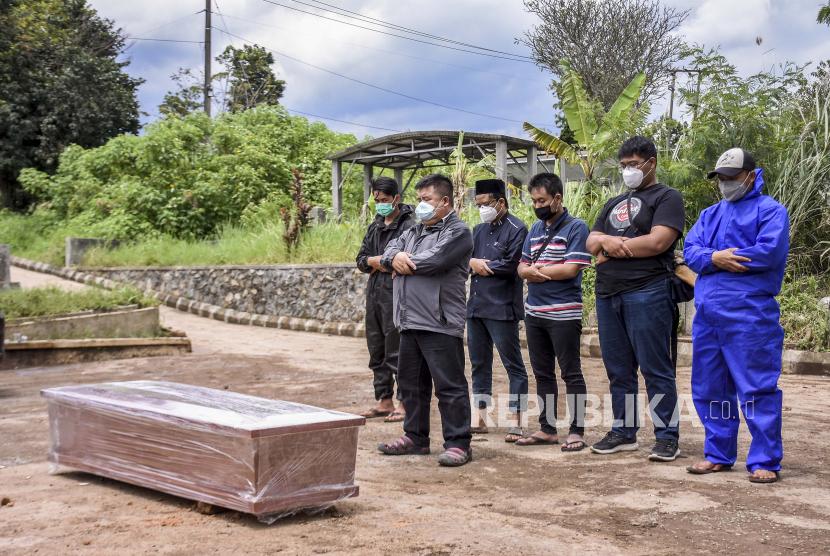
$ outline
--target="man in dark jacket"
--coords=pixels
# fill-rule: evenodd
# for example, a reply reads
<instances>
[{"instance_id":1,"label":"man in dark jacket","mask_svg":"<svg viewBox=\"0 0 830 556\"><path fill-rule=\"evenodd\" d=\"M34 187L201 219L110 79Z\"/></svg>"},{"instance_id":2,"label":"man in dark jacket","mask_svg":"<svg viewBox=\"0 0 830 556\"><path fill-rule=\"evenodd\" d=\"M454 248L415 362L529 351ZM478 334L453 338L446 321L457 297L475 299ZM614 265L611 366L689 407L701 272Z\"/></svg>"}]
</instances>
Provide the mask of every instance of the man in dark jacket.
<instances>
[{"instance_id":1,"label":"man in dark jacket","mask_svg":"<svg viewBox=\"0 0 830 556\"><path fill-rule=\"evenodd\" d=\"M472 369L472 384L477 413L474 417L472 433L485 433L489 432L485 421L487 408L492 405L493 348L495 344L509 378L509 415L511 424L506 437L506 442L515 442L523 436L520 413L527 410L528 376L522 357L519 333L519 321L524 319L523 294L523 282L517 273L523 245L528 232L526 225L508 210L505 182L499 179L488 179L475 182L476 203L483 223L476 226L473 231L474 248L470 266L472 276L467 311L467 329L468 351Z\"/></svg>"},{"instance_id":2,"label":"man in dark jacket","mask_svg":"<svg viewBox=\"0 0 830 556\"><path fill-rule=\"evenodd\" d=\"M421 179L416 186L419 202L415 212L421 221L388 244L380 263L388 270L393 271L394 323L401 331L398 375L399 387L406 412L404 424L405 435L393 443L380 444L379 449L386 454L429 454L429 416L433 385L441 414L445 453L438 458L440 464L450 466L464 465L472 459L470 425L470 405L468 384L464 373L465 363L463 338L466 315L466 287L473 244L470 229L456 214L452 206L453 192L452 182L445 176L434 174Z\"/></svg>"},{"instance_id":3,"label":"man in dark jacket","mask_svg":"<svg viewBox=\"0 0 830 556\"><path fill-rule=\"evenodd\" d=\"M407 205L402 204L397 183L393 178L381 177L373 181L372 188L377 216L374 222L369 226L356 259L357 265L362 272L370 274L366 289L366 307L365 322L367 346L370 354L369 367L374 373L374 392L378 404L362 414L365 418L385 417L387 422L402 422L405 412L402 403L395 408L394 400L400 335L393 322L393 289L392 274L380 264L381 257L388 243L397 238L406 230L416 225L411 216L412 209ZM400 388L396 399L401 400Z\"/></svg>"}]
</instances>

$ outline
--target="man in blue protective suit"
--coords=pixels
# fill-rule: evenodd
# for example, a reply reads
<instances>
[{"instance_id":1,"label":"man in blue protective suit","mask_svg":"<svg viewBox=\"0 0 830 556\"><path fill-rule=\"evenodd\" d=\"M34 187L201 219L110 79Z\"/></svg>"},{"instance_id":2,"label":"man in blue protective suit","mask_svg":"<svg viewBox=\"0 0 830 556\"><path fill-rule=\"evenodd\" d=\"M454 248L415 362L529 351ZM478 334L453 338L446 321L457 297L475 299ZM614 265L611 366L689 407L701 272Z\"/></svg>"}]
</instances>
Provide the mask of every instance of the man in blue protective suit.
<instances>
[{"instance_id":1,"label":"man in blue protective suit","mask_svg":"<svg viewBox=\"0 0 830 556\"><path fill-rule=\"evenodd\" d=\"M733 148L723 153L709 178L717 177L724 200L704 211L687 236L684 253L687 265L699 274L695 287L696 314L693 325L692 395L697 412L705 427L704 460L686 469L691 473L702 474L730 470L737 458L739 424L738 399L752 438L746 464L752 482L772 483L778 480L782 456L782 392L777 385L781 367L784 332L779 323L780 310L775 297L781 289L789 246L789 220L786 208L761 192L764 183L761 169L756 169L754 157L743 149Z\"/></svg>"}]
</instances>

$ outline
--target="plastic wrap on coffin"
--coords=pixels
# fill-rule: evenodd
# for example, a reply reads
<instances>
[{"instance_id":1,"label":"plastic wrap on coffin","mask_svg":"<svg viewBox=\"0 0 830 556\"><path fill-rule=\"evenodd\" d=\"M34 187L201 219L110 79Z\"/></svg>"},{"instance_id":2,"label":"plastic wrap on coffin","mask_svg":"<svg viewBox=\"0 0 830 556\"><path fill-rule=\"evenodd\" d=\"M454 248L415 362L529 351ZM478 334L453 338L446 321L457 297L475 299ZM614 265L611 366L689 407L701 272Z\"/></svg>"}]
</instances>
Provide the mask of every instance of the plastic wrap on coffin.
<instances>
[{"instance_id":1,"label":"plastic wrap on coffin","mask_svg":"<svg viewBox=\"0 0 830 556\"><path fill-rule=\"evenodd\" d=\"M138 381L54 388L42 392L48 403L51 440L49 460L55 463L194 500L254 514L272 514L294 509L326 505L359 494L354 479L358 429L365 421L362 417L299 404L174 383Z\"/></svg>"}]
</instances>

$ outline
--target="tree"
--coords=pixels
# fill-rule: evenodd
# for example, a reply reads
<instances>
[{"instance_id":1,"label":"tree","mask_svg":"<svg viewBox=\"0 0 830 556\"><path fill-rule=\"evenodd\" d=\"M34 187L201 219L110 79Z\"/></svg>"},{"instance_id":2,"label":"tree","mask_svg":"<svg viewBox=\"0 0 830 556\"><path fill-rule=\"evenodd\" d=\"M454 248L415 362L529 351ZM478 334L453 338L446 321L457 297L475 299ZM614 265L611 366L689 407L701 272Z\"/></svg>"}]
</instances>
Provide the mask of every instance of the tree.
<instances>
[{"instance_id":1,"label":"tree","mask_svg":"<svg viewBox=\"0 0 830 556\"><path fill-rule=\"evenodd\" d=\"M647 102L658 97L660 89L667 84L671 70L680 57L684 44L682 38L675 33L690 12L661 6L659 0L524 0L525 10L539 16L541 23L525 33L525 37L517 41L530 46L534 60L538 66L551 72L561 80L553 86L558 93L564 74L559 61L568 58L572 69L581 76L584 87L589 96L599 101L605 110L609 110L619 95L639 72L644 72L647 76L641 92L641 102Z\"/></svg>"},{"instance_id":2,"label":"tree","mask_svg":"<svg viewBox=\"0 0 830 556\"><path fill-rule=\"evenodd\" d=\"M561 158L565 158L570 164L581 164L587 180L592 180L598 163L607 158L608 147L615 135L615 131L642 124L645 110L630 112L639 99L642 87L648 76L639 72L622 92L607 112L603 112L599 102L591 98L585 89L580 75L570 68L567 59L560 64L560 70L563 76L561 88L562 94L561 99L563 111L573 135L577 142L577 147L572 146L559 137L554 136L526 122L524 128L541 147Z\"/></svg>"},{"instance_id":3,"label":"tree","mask_svg":"<svg viewBox=\"0 0 830 556\"><path fill-rule=\"evenodd\" d=\"M137 133L139 129L139 107L135 91L144 80L131 77L123 70L130 62L117 60L125 50L125 38L110 20L103 19L83 0L7 0L0 3L0 144L0 190L3 207L23 208L34 199L19 186L18 175L23 168L31 167L51 173L57 168L59 155L72 143L85 148L102 146L108 139L124 133Z\"/></svg>"},{"instance_id":4,"label":"tree","mask_svg":"<svg viewBox=\"0 0 830 556\"><path fill-rule=\"evenodd\" d=\"M830 0L828 3L821 7L818 13L817 18L817 23L822 23L830 26Z\"/></svg>"},{"instance_id":5,"label":"tree","mask_svg":"<svg viewBox=\"0 0 830 556\"><path fill-rule=\"evenodd\" d=\"M285 90L285 81L277 79L270 65L274 63L273 55L261 47L245 45L243 49L237 49L229 45L224 52L215 58L217 62L225 66L224 71L211 75L211 81L220 83L212 88L217 94L214 100L214 105L218 110L236 113L250 109L260 105L277 105ZM195 70L180 68L178 72L171 77L179 90L166 93L162 104L158 107L161 115L174 114L181 118L203 108L203 88L204 74L199 75Z\"/></svg>"},{"instance_id":6,"label":"tree","mask_svg":"<svg viewBox=\"0 0 830 556\"><path fill-rule=\"evenodd\" d=\"M213 78L228 79L228 85L225 95L225 106L228 111L234 113L250 109L259 105L277 105L285 90L285 81L277 79L270 66L274 63L273 55L262 47L245 45L241 50L229 45L222 54L215 59L226 66L225 72L218 74Z\"/></svg>"},{"instance_id":7,"label":"tree","mask_svg":"<svg viewBox=\"0 0 830 556\"><path fill-rule=\"evenodd\" d=\"M203 108L204 104L203 100L204 88L200 81L193 73L190 69L179 68L178 72L170 77L178 87L178 91L174 92L168 92L165 96L162 104L158 106L159 112L163 115L174 114L181 118L185 117L196 110Z\"/></svg>"}]
</instances>

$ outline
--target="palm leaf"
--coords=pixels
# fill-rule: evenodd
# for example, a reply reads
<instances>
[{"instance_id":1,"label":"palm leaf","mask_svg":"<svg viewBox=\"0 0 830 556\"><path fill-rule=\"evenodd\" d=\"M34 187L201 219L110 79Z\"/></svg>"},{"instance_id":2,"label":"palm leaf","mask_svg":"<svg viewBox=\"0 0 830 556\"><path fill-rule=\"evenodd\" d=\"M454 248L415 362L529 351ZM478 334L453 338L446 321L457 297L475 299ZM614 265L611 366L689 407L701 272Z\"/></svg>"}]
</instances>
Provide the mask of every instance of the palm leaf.
<instances>
[{"instance_id":1,"label":"palm leaf","mask_svg":"<svg viewBox=\"0 0 830 556\"><path fill-rule=\"evenodd\" d=\"M523 126L524 130L529 132L538 145L542 147L547 153L551 153L560 158L564 158L569 163L573 165L578 164L584 164L579 152L570 145L559 138L544 131L536 127L529 123L525 122Z\"/></svg>"},{"instance_id":2,"label":"palm leaf","mask_svg":"<svg viewBox=\"0 0 830 556\"><path fill-rule=\"evenodd\" d=\"M577 141L583 148L587 147L589 137L593 136L596 131L597 127L594 115L591 110L587 94L582 84L581 77L571 69L567 60L562 60L561 65L565 72L561 87L561 95L560 99L567 122Z\"/></svg>"},{"instance_id":3,"label":"palm leaf","mask_svg":"<svg viewBox=\"0 0 830 556\"><path fill-rule=\"evenodd\" d=\"M639 98L641 90L646 78L646 73L640 72L635 77L618 97L615 102L604 117L603 122L593 139L596 144L606 140L611 132L607 124L609 119L616 120L627 114Z\"/></svg>"},{"instance_id":4,"label":"palm leaf","mask_svg":"<svg viewBox=\"0 0 830 556\"><path fill-rule=\"evenodd\" d=\"M827 4L821 7L818 13L817 18L817 23L822 23L830 25L830 1Z\"/></svg>"},{"instance_id":5,"label":"palm leaf","mask_svg":"<svg viewBox=\"0 0 830 556\"><path fill-rule=\"evenodd\" d=\"M607 113L606 118L618 118L621 114L626 113L630 110L639 98L642 87L646 79L646 73L640 72L634 78L616 100Z\"/></svg>"}]
</instances>

